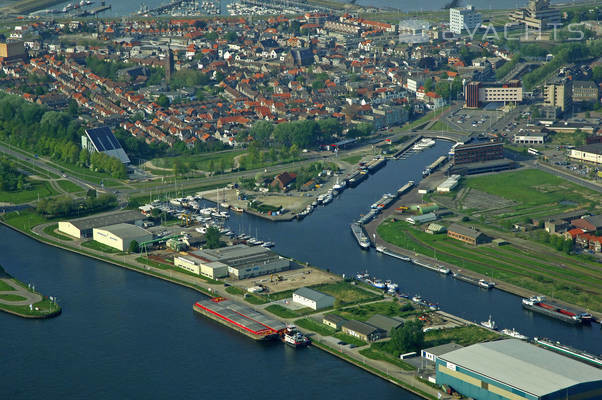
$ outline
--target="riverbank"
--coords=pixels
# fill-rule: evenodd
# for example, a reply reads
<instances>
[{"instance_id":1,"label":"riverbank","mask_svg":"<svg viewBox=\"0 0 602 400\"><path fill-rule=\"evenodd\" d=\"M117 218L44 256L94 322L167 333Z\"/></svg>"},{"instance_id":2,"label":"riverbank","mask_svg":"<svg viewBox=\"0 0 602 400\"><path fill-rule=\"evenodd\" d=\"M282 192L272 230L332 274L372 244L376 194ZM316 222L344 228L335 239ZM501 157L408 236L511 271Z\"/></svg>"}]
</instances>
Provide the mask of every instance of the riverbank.
<instances>
[{"instance_id":1,"label":"riverbank","mask_svg":"<svg viewBox=\"0 0 602 400\"><path fill-rule=\"evenodd\" d=\"M477 280L482 279L489 281L493 280L491 267L486 274L467 268L471 265L469 259L463 260L461 264L455 264L446 259L446 254L443 249L433 250L430 245L421 242L414 236L409 239L398 241L387 240L388 238L383 238L380 231L386 221L405 219L403 214L399 215L396 208L401 205L406 205L419 200L419 196L413 190L405 196L400 197L399 201L365 226L366 230L371 238L375 238L375 246L385 247L394 253L411 258L416 265L440 265L449 268L451 272L462 274ZM541 295L542 291L516 285L500 277L501 273L498 272L495 277L495 288L520 297L525 298L537 295ZM545 292L550 299L571 308L587 308L582 305L572 303L554 296ZM602 320L602 312L591 309L587 309L598 321ZM426 255L427 248L434 256ZM408 225L408 230L414 227ZM399 225L403 222L395 222Z\"/></svg>"},{"instance_id":2,"label":"riverbank","mask_svg":"<svg viewBox=\"0 0 602 400\"><path fill-rule=\"evenodd\" d=\"M44 229L46 224L42 224L34 227L30 233L9 224L4 221L0 221L4 225L11 229L39 242L46 244L114 265L157 278L192 289L198 292L211 297L224 296L234 301L239 302L260 312L264 312L262 305L254 305L227 293L223 288L223 283L212 284L195 277L181 273L170 271L168 275L154 267L147 265L141 264L141 267L124 262L120 262L114 259L121 256L108 257L94 254L90 251L86 251L63 244L47 238ZM355 361L345 356L341 358L365 370L402 388L427 399L436 399L436 395L427 393L419 388L413 387L410 383L399 380L389 375L387 371L396 369L394 366L386 366L379 368L376 366L363 366L360 360ZM271 316L285 323L292 323L297 317L289 319L279 317L270 313ZM326 345L317 345L315 346L336 356L336 350L333 352L327 349ZM369 360L379 365L378 360ZM429 390L428 386L424 384L424 390ZM423 386L417 380L416 384ZM134 257L140 256L135 253Z\"/></svg>"},{"instance_id":3,"label":"riverbank","mask_svg":"<svg viewBox=\"0 0 602 400\"><path fill-rule=\"evenodd\" d=\"M55 317L61 314L62 309L53 299L47 298L33 288L16 279L9 274L0 266L0 310L23 318L34 319L43 319Z\"/></svg>"}]
</instances>

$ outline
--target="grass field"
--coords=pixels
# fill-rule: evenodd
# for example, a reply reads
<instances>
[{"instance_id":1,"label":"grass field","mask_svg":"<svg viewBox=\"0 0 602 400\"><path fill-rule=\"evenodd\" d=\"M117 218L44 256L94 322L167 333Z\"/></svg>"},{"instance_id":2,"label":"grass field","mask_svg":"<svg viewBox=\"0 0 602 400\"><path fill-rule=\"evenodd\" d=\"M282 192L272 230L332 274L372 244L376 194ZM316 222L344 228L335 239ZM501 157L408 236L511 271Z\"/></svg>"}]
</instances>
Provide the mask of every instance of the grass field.
<instances>
[{"instance_id":1,"label":"grass field","mask_svg":"<svg viewBox=\"0 0 602 400\"><path fill-rule=\"evenodd\" d=\"M14 288L3 281L0 280L0 291L14 291Z\"/></svg>"},{"instance_id":2,"label":"grass field","mask_svg":"<svg viewBox=\"0 0 602 400\"><path fill-rule=\"evenodd\" d=\"M335 313L346 319L350 319L362 321L366 321L375 314L379 314L388 316L407 317L418 313L410 303L404 302L383 301L374 303L360 305L339 310Z\"/></svg>"},{"instance_id":3,"label":"grass field","mask_svg":"<svg viewBox=\"0 0 602 400\"><path fill-rule=\"evenodd\" d=\"M342 332L338 332L333 335L333 336L338 339L346 343L354 345L358 347L364 346L368 344L367 343L353 336L346 334Z\"/></svg>"},{"instance_id":4,"label":"grass field","mask_svg":"<svg viewBox=\"0 0 602 400\"><path fill-rule=\"evenodd\" d=\"M430 235L407 223L386 221L378 227L378 233L385 240L406 249L453 264L463 269L467 269L500 280L597 311L602 311L602 266L550 249L542 253L513 245L499 246L488 245L472 246L450 238L445 235Z\"/></svg>"},{"instance_id":5,"label":"grass field","mask_svg":"<svg viewBox=\"0 0 602 400\"><path fill-rule=\"evenodd\" d=\"M440 120L436 122L431 126L430 130L437 131L445 131L458 133L462 133L467 135L471 132L461 131L457 128L442 120Z\"/></svg>"},{"instance_id":6,"label":"grass field","mask_svg":"<svg viewBox=\"0 0 602 400\"><path fill-rule=\"evenodd\" d=\"M191 155L160 158L152 160L153 165L160 168L168 168L172 170L177 162L182 163L187 169L192 170L214 171L216 168L221 167L221 169L228 170L234 166L234 158L244 153L244 150L232 150L213 153ZM173 171L168 172L173 173Z\"/></svg>"},{"instance_id":7,"label":"grass field","mask_svg":"<svg viewBox=\"0 0 602 400\"><path fill-rule=\"evenodd\" d=\"M282 306L278 304L271 304L264 309L282 318L294 318L298 317L312 313L317 311L308 308L304 308L297 310L291 310Z\"/></svg>"},{"instance_id":8,"label":"grass field","mask_svg":"<svg viewBox=\"0 0 602 400\"><path fill-rule=\"evenodd\" d=\"M556 203L567 200L581 204L588 204L592 202L599 202L599 195L595 192L540 170L530 169L526 170L516 171L467 178L464 182L464 186L475 189L510 200L516 201L528 206Z\"/></svg>"},{"instance_id":9,"label":"grass field","mask_svg":"<svg viewBox=\"0 0 602 400\"><path fill-rule=\"evenodd\" d=\"M73 193L80 192L84 191L84 189L68 180L57 180L57 184L64 190L69 193Z\"/></svg>"},{"instance_id":10,"label":"grass field","mask_svg":"<svg viewBox=\"0 0 602 400\"><path fill-rule=\"evenodd\" d=\"M228 293L234 295L241 296L245 294L245 291L242 289L234 286L230 286L225 289L225 291Z\"/></svg>"},{"instance_id":11,"label":"grass field","mask_svg":"<svg viewBox=\"0 0 602 400\"><path fill-rule=\"evenodd\" d=\"M19 301L26 300L26 298L22 296L14 294L2 294L1 296L0 294L0 299L7 301Z\"/></svg>"},{"instance_id":12,"label":"grass field","mask_svg":"<svg viewBox=\"0 0 602 400\"><path fill-rule=\"evenodd\" d=\"M60 234L54 231L58 228L58 223L55 223L44 228L44 233L51 236L64 241L71 241L74 240L70 237Z\"/></svg>"},{"instance_id":13,"label":"grass field","mask_svg":"<svg viewBox=\"0 0 602 400\"><path fill-rule=\"evenodd\" d=\"M114 248L98 242L94 240L90 240L80 244L84 247L95 250L101 251L105 253L114 254L121 253L121 251Z\"/></svg>"},{"instance_id":14,"label":"grass field","mask_svg":"<svg viewBox=\"0 0 602 400\"><path fill-rule=\"evenodd\" d=\"M336 330L328 326L314 320L310 318L303 318L295 321L296 325L302 328L310 330L319 334L323 336L330 336L334 334Z\"/></svg>"},{"instance_id":15,"label":"grass field","mask_svg":"<svg viewBox=\"0 0 602 400\"><path fill-rule=\"evenodd\" d=\"M368 291L344 281L342 282L312 286L311 288L330 295L334 297L342 305L354 304L364 302L381 299L383 296Z\"/></svg>"},{"instance_id":16,"label":"grass field","mask_svg":"<svg viewBox=\"0 0 602 400\"><path fill-rule=\"evenodd\" d=\"M47 181L39 181L29 180L31 186L28 190L6 191L0 191L0 202L4 202L16 204L27 203L38 199L39 198L49 197L58 194L56 190L55 191Z\"/></svg>"},{"instance_id":17,"label":"grass field","mask_svg":"<svg viewBox=\"0 0 602 400\"><path fill-rule=\"evenodd\" d=\"M425 341L424 348L432 347L453 342L463 346L467 346L481 342L497 340L503 337L499 334L480 327L471 325L472 326L466 326L448 329L436 330L432 330L425 333Z\"/></svg>"},{"instance_id":18,"label":"grass field","mask_svg":"<svg viewBox=\"0 0 602 400\"><path fill-rule=\"evenodd\" d=\"M28 231L33 227L40 224L47 222L56 221L56 219L47 219L36 212L32 209L27 209L25 210L17 211L9 213L0 217L4 221L14 227L21 230Z\"/></svg>"},{"instance_id":19,"label":"grass field","mask_svg":"<svg viewBox=\"0 0 602 400\"><path fill-rule=\"evenodd\" d=\"M415 367L388 353L375 348L372 345L370 348L362 349L358 352L362 355L368 358L376 360L382 360L401 368L406 371L412 371L416 369Z\"/></svg>"},{"instance_id":20,"label":"grass field","mask_svg":"<svg viewBox=\"0 0 602 400\"><path fill-rule=\"evenodd\" d=\"M53 303L48 299L44 299L37 303L33 304L34 309L30 310L28 306L12 306L0 304L0 309L9 310L20 314L32 316L44 316L55 312L60 310L60 306ZM38 310L35 309L37 306Z\"/></svg>"},{"instance_id":21,"label":"grass field","mask_svg":"<svg viewBox=\"0 0 602 400\"><path fill-rule=\"evenodd\" d=\"M346 158L341 158L341 160L354 165L358 163L364 157L361 155L352 155L354 156L344 157Z\"/></svg>"}]
</instances>

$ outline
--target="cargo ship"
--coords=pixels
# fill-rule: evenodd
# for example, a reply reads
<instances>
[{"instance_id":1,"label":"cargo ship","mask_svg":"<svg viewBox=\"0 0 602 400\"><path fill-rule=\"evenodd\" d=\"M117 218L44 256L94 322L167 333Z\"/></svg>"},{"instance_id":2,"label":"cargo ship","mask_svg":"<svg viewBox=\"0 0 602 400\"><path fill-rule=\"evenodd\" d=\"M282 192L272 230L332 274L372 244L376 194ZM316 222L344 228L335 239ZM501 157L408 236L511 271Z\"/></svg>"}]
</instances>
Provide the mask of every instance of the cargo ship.
<instances>
[{"instance_id":1,"label":"cargo ship","mask_svg":"<svg viewBox=\"0 0 602 400\"><path fill-rule=\"evenodd\" d=\"M581 361L584 361L598 367L602 367L602 358L593 355L566 345L563 345L558 342L554 342L548 339L534 337L534 342L544 347L557 352L563 354Z\"/></svg>"},{"instance_id":2,"label":"cargo ship","mask_svg":"<svg viewBox=\"0 0 602 400\"><path fill-rule=\"evenodd\" d=\"M366 249L367 249L371 246L371 242L367 235L366 235L364 231L363 226L356 222L355 222L350 225L352 232L354 236L361 248Z\"/></svg>"},{"instance_id":3,"label":"cargo ship","mask_svg":"<svg viewBox=\"0 0 602 400\"><path fill-rule=\"evenodd\" d=\"M234 302L228 299L220 297L209 299L196 302L193 306L193 310L207 317L241 333L254 340L261 341L277 340L286 327L282 322L275 320L248 307Z\"/></svg>"},{"instance_id":4,"label":"cargo ship","mask_svg":"<svg viewBox=\"0 0 602 400\"><path fill-rule=\"evenodd\" d=\"M365 171L359 171L355 173L348 179L348 182L349 186L354 187L356 186L368 177L368 173Z\"/></svg>"},{"instance_id":5,"label":"cargo ship","mask_svg":"<svg viewBox=\"0 0 602 400\"><path fill-rule=\"evenodd\" d=\"M547 300L542 296L534 296L527 299L522 299L522 304L523 308L549 316L570 324L576 325L586 323L590 323L593 318L591 314L583 312L570 310L552 302Z\"/></svg>"},{"instance_id":6,"label":"cargo ship","mask_svg":"<svg viewBox=\"0 0 602 400\"><path fill-rule=\"evenodd\" d=\"M382 159L378 159L372 160L373 161L367 163L367 167L368 171L372 173L376 171L386 165L388 159L384 158L380 158Z\"/></svg>"},{"instance_id":7,"label":"cargo ship","mask_svg":"<svg viewBox=\"0 0 602 400\"><path fill-rule=\"evenodd\" d=\"M376 249L377 251L392 257L397 258L404 261L411 261L411 258L406 256L401 255L388 250L386 247L381 246L377 246Z\"/></svg>"}]
</instances>

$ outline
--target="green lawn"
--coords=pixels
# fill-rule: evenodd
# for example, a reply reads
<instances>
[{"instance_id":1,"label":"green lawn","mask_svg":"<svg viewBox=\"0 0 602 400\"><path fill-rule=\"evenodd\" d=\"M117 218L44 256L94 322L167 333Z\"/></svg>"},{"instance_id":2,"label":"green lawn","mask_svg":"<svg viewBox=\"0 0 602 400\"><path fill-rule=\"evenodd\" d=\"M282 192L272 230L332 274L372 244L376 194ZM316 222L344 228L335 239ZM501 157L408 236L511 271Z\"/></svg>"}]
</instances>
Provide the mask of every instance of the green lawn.
<instances>
[{"instance_id":1,"label":"green lawn","mask_svg":"<svg viewBox=\"0 0 602 400\"><path fill-rule=\"evenodd\" d=\"M342 332L338 332L333 335L333 336L338 339L346 343L354 345L358 347L364 346L368 344L367 343L360 339Z\"/></svg>"},{"instance_id":2,"label":"green lawn","mask_svg":"<svg viewBox=\"0 0 602 400\"><path fill-rule=\"evenodd\" d=\"M22 296L13 294L2 294L1 296L0 294L0 299L7 301L19 301L26 300L26 298Z\"/></svg>"},{"instance_id":3,"label":"green lawn","mask_svg":"<svg viewBox=\"0 0 602 400\"><path fill-rule=\"evenodd\" d=\"M36 212L32 209L27 209L25 210L17 211L9 213L0 217L3 221L16 228L24 231L28 231L35 226L43 223L52 221L57 219L47 219Z\"/></svg>"},{"instance_id":4,"label":"green lawn","mask_svg":"<svg viewBox=\"0 0 602 400\"><path fill-rule=\"evenodd\" d=\"M490 245L471 246L450 238L445 235L430 235L407 223L386 221L378 227L378 233L386 241L415 252L470 270L528 289L594 310L602 310L602 268L596 264L591 264L579 258L571 257L552 249L541 252L519 249L512 245L498 247Z\"/></svg>"},{"instance_id":5,"label":"green lawn","mask_svg":"<svg viewBox=\"0 0 602 400\"><path fill-rule=\"evenodd\" d=\"M389 353L382 351L371 346L370 348L362 349L358 352L362 355L368 358L376 360L382 360L401 368L406 371L412 371L416 369L414 366L394 356Z\"/></svg>"},{"instance_id":6,"label":"green lawn","mask_svg":"<svg viewBox=\"0 0 602 400\"><path fill-rule=\"evenodd\" d=\"M349 282L342 281L342 282L318 285L312 286L311 288L332 296L342 305L353 304L381 299L384 296L370 292L355 285L353 285Z\"/></svg>"},{"instance_id":7,"label":"green lawn","mask_svg":"<svg viewBox=\"0 0 602 400\"><path fill-rule=\"evenodd\" d=\"M341 160L351 164L356 164L364 157L361 155L353 155L355 156L350 156L342 158L341 159Z\"/></svg>"},{"instance_id":8,"label":"green lawn","mask_svg":"<svg viewBox=\"0 0 602 400\"><path fill-rule=\"evenodd\" d=\"M31 186L28 190L6 191L0 191L0 202L4 202L16 204L27 203L38 199L39 198L49 197L58 194L47 181L41 181L29 180Z\"/></svg>"},{"instance_id":9,"label":"green lawn","mask_svg":"<svg viewBox=\"0 0 602 400\"><path fill-rule=\"evenodd\" d=\"M14 288L6 283L4 281L0 280L0 291L14 291Z\"/></svg>"},{"instance_id":10,"label":"green lawn","mask_svg":"<svg viewBox=\"0 0 602 400\"><path fill-rule=\"evenodd\" d=\"M453 342L463 346L468 346L473 344L501 339L503 335L477 326L471 325L456 328L437 330L432 330L425 333L425 341L424 348L432 347Z\"/></svg>"},{"instance_id":11,"label":"green lawn","mask_svg":"<svg viewBox=\"0 0 602 400\"><path fill-rule=\"evenodd\" d=\"M246 292L246 291L240 288L233 286L229 286L224 290L228 293L234 295L241 296L245 294Z\"/></svg>"},{"instance_id":12,"label":"green lawn","mask_svg":"<svg viewBox=\"0 0 602 400\"><path fill-rule=\"evenodd\" d=\"M56 224L49 225L43 229L45 234L49 235L61 240L66 241L71 241L74 239L73 238L60 234L54 231L58 228L58 223L54 223Z\"/></svg>"},{"instance_id":13,"label":"green lawn","mask_svg":"<svg viewBox=\"0 0 602 400\"><path fill-rule=\"evenodd\" d=\"M85 190L81 187L67 180L57 180L57 184L64 190L69 193L72 193L81 192Z\"/></svg>"},{"instance_id":14,"label":"green lawn","mask_svg":"<svg viewBox=\"0 0 602 400\"><path fill-rule=\"evenodd\" d=\"M244 150L229 150L220 152L172 157L159 158L152 160L153 165L157 167L173 169L175 164L178 162L185 166L185 169L209 171L214 170L219 166L223 167L224 170L230 170L234 165L234 158L244 153Z\"/></svg>"},{"instance_id":15,"label":"green lawn","mask_svg":"<svg viewBox=\"0 0 602 400\"><path fill-rule=\"evenodd\" d=\"M245 299L248 303L256 305L265 304L269 302L262 297L258 296L259 295L249 293L244 299Z\"/></svg>"},{"instance_id":16,"label":"green lawn","mask_svg":"<svg viewBox=\"0 0 602 400\"><path fill-rule=\"evenodd\" d=\"M375 303L365 304L339 310L335 313L346 319L350 319L362 321L366 321L374 315L379 314L392 317L394 316L401 317L406 317L420 313L408 302L403 302L384 301Z\"/></svg>"},{"instance_id":17,"label":"green lawn","mask_svg":"<svg viewBox=\"0 0 602 400\"><path fill-rule=\"evenodd\" d=\"M102 252L112 254L121 253L121 251L112 247L106 245L98 242L94 240L90 240L80 244L84 247L95 250L102 251Z\"/></svg>"},{"instance_id":18,"label":"green lawn","mask_svg":"<svg viewBox=\"0 0 602 400\"><path fill-rule=\"evenodd\" d=\"M24 315L37 316L43 316L59 311L61 307L53 303L48 299L44 299L39 302L34 304L34 309L30 310L28 305L26 306L12 306L0 304L0 309L8 310L19 313ZM36 306L39 310L35 310Z\"/></svg>"},{"instance_id":19,"label":"green lawn","mask_svg":"<svg viewBox=\"0 0 602 400\"><path fill-rule=\"evenodd\" d=\"M471 133L467 131L461 131L457 128L442 120L440 120L436 122L431 126L430 130L437 131L444 131L458 133L462 133L468 135Z\"/></svg>"},{"instance_id":20,"label":"green lawn","mask_svg":"<svg viewBox=\"0 0 602 400\"><path fill-rule=\"evenodd\" d=\"M543 171L532 169L513 171L467 178L463 182L464 186L472 188L510 200L516 201L526 205L537 205L555 203L566 200L582 204L592 201L599 201L599 195L592 191Z\"/></svg>"},{"instance_id":21,"label":"green lawn","mask_svg":"<svg viewBox=\"0 0 602 400\"><path fill-rule=\"evenodd\" d=\"M402 131L408 131L418 127L427 123L447 110L450 107L445 107L441 109L434 111L430 111L420 118L407 124L403 126L398 130Z\"/></svg>"},{"instance_id":22,"label":"green lawn","mask_svg":"<svg viewBox=\"0 0 602 400\"><path fill-rule=\"evenodd\" d=\"M293 318L298 317L309 314L315 312L315 310L308 308L304 308L297 310L291 310L278 304L271 304L264 309L282 318Z\"/></svg>"},{"instance_id":23,"label":"green lawn","mask_svg":"<svg viewBox=\"0 0 602 400\"><path fill-rule=\"evenodd\" d=\"M303 318L295 321L296 325L302 328L310 330L319 334L323 336L329 336L333 335L336 331L335 329L314 320L310 318Z\"/></svg>"}]
</instances>

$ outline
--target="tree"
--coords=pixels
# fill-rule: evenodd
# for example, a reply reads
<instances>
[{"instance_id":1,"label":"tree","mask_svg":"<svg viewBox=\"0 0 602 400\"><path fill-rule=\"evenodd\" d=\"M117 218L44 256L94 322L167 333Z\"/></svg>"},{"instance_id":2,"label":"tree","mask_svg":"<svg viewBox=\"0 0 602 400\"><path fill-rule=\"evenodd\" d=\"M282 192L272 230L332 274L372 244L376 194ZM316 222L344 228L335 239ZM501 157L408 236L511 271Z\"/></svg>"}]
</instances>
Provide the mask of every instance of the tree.
<instances>
[{"instance_id":1,"label":"tree","mask_svg":"<svg viewBox=\"0 0 602 400\"><path fill-rule=\"evenodd\" d=\"M418 351L424 346L424 335L422 322L418 320L406 321L403 326L392 330L391 335L391 340L389 343L391 351L402 354L414 351Z\"/></svg>"},{"instance_id":2,"label":"tree","mask_svg":"<svg viewBox=\"0 0 602 400\"><path fill-rule=\"evenodd\" d=\"M89 189L86 194L86 197L89 198L95 198L97 197L97 193L95 189Z\"/></svg>"},{"instance_id":3,"label":"tree","mask_svg":"<svg viewBox=\"0 0 602 400\"><path fill-rule=\"evenodd\" d=\"M165 95L161 94L156 101L157 104L163 108L165 108L169 107L170 103L170 100Z\"/></svg>"},{"instance_id":4,"label":"tree","mask_svg":"<svg viewBox=\"0 0 602 400\"><path fill-rule=\"evenodd\" d=\"M129 245L128 250L129 253L137 253L140 251L139 244L136 240L132 240Z\"/></svg>"},{"instance_id":5,"label":"tree","mask_svg":"<svg viewBox=\"0 0 602 400\"><path fill-rule=\"evenodd\" d=\"M205 236L207 248L213 249L221 247L220 237L221 235L219 229L216 227L212 226L207 229Z\"/></svg>"}]
</instances>

